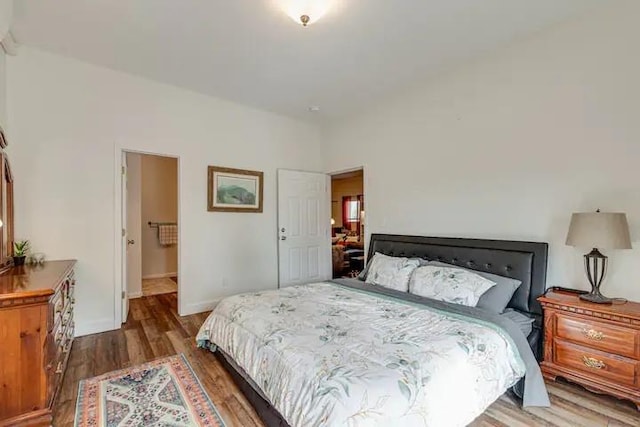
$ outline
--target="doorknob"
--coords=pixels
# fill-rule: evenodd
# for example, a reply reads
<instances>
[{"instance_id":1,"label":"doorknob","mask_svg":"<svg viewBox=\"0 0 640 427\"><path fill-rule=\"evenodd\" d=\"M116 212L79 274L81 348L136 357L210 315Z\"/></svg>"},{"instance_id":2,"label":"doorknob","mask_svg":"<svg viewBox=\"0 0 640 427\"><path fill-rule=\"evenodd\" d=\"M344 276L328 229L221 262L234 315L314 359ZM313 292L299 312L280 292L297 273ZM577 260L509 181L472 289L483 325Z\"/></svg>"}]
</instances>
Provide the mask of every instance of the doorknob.
<instances>
[{"instance_id":1,"label":"doorknob","mask_svg":"<svg viewBox=\"0 0 640 427\"><path fill-rule=\"evenodd\" d=\"M136 244L135 243L135 241L133 240L127 240L127 244L130 245Z\"/></svg>"}]
</instances>

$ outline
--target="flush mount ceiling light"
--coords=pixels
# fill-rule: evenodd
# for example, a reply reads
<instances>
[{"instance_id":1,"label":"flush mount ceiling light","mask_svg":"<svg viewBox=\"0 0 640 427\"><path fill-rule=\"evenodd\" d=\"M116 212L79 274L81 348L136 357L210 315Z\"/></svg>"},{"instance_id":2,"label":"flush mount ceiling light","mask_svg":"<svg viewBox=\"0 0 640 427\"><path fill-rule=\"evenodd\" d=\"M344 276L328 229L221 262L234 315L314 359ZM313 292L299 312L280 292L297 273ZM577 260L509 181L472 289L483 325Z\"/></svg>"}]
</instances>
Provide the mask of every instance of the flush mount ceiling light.
<instances>
[{"instance_id":1,"label":"flush mount ceiling light","mask_svg":"<svg viewBox=\"0 0 640 427\"><path fill-rule=\"evenodd\" d=\"M281 6L286 13L296 22L300 23L304 28L315 22L325 15L335 0L280 0Z\"/></svg>"}]
</instances>

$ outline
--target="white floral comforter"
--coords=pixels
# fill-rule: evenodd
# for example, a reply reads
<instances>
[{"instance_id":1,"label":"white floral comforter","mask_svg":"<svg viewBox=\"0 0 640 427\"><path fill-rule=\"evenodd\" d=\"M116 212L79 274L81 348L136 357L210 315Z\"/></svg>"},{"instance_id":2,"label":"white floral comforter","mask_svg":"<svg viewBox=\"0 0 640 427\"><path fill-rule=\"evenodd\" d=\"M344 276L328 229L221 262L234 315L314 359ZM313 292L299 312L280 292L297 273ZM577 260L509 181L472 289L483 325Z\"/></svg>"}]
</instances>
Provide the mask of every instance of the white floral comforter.
<instances>
[{"instance_id":1,"label":"white floral comforter","mask_svg":"<svg viewBox=\"0 0 640 427\"><path fill-rule=\"evenodd\" d=\"M261 389L263 393L291 426L462 426L468 424L525 374L525 367L508 335L496 327L388 297L350 289L329 283L319 283L280 290L240 295L224 299L211 314L201 328L197 338L201 346L215 345L232 357Z\"/></svg>"}]
</instances>

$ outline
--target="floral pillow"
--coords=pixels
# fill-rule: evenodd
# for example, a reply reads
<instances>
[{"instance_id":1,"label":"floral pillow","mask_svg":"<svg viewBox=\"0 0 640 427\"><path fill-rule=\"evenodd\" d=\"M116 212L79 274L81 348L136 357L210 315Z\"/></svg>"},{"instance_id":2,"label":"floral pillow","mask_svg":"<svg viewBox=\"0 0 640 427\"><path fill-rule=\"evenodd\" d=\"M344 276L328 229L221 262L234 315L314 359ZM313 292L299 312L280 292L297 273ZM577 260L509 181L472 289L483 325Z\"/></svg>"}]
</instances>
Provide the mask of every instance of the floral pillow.
<instances>
[{"instance_id":1,"label":"floral pillow","mask_svg":"<svg viewBox=\"0 0 640 427\"><path fill-rule=\"evenodd\" d=\"M392 289L407 292L409 287L409 280L413 271L420 265L418 260L399 257L392 257L379 253L375 253L367 269L366 283L382 286Z\"/></svg>"},{"instance_id":2,"label":"floral pillow","mask_svg":"<svg viewBox=\"0 0 640 427\"><path fill-rule=\"evenodd\" d=\"M423 266L415 270L411 278L409 288L409 292L416 295L452 303L475 307L483 294L492 287L496 285L496 283L470 271L452 267L428 266Z\"/></svg>"}]
</instances>

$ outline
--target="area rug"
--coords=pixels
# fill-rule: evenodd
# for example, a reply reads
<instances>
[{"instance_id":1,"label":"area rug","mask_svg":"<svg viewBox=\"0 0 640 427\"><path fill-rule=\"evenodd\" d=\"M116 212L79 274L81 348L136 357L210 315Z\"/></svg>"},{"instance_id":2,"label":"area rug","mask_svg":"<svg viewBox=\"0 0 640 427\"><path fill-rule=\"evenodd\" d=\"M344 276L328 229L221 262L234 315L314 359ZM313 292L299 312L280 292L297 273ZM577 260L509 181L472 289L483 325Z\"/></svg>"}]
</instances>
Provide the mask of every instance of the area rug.
<instances>
[{"instance_id":1,"label":"area rug","mask_svg":"<svg viewBox=\"0 0 640 427\"><path fill-rule=\"evenodd\" d=\"M181 354L161 359L134 367L112 372L82 381L79 386L76 410L75 426L82 427L88 426L95 427L170 426L201 426L224 427L225 425L217 410L209 398L185 357Z\"/></svg>"}]
</instances>

